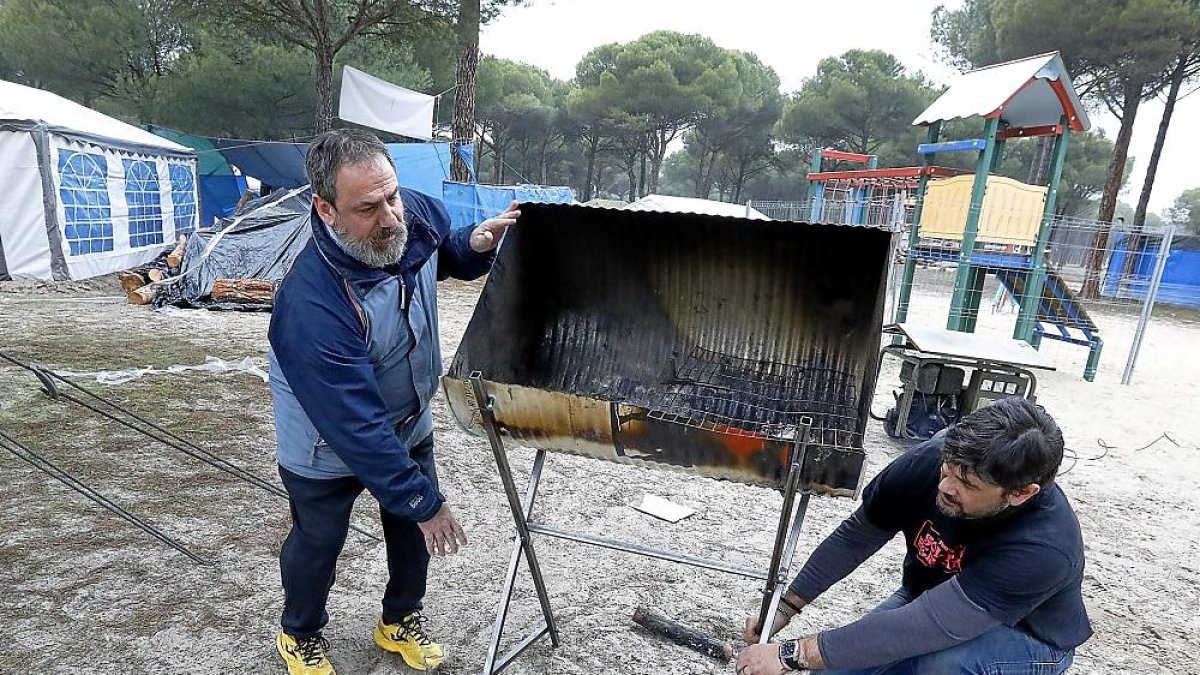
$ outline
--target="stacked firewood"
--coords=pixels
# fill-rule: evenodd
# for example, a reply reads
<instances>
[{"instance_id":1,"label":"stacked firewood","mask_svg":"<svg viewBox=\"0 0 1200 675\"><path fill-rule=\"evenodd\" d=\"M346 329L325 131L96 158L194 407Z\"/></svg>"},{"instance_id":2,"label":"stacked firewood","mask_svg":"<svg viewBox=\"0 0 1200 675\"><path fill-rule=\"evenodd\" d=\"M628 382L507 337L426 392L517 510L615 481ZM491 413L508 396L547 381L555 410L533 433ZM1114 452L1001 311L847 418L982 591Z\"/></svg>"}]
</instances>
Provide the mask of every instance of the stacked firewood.
<instances>
[{"instance_id":1,"label":"stacked firewood","mask_svg":"<svg viewBox=\"0 0 1200 675\"><path fill-rule=\"evenodd\" d=\"M164 259L139 268L125 271L118 274L118 278L130 304L142 305L152 303L163 280L172 275L179 273L186 241L182 235L177 245ZM275 286L272 281L260 279L230 278L217 278L214 283L210 298L217 303L273 305Z\"/></svg>"},{"instance_id":2,"label":"stacked firewood","mask_svg":"<svg viewBox=\"0 0 1200 675\"><path fill-rule=\"evenodd\" d=\"M158 285L172 272L177 274L181 265L186 243L186 237L181 235L175 248L163 258L142 267L124 271L118 274L118 278L130 304L142 305L151 303L156 293Z\"/></svg>"}]
</instances>

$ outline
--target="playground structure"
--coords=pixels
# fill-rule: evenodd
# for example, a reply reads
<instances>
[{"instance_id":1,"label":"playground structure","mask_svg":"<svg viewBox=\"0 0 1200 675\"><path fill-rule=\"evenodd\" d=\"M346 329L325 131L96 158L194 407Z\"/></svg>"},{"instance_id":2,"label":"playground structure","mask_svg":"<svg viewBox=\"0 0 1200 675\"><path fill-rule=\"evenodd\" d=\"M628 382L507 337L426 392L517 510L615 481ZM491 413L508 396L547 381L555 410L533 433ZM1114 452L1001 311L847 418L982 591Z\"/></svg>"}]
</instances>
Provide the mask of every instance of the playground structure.
<instances>
[{"instance_id":1,"label":"playground structure","mask_svg":"<svg viewBox=\"0 0 1200 675\"><path fill-rule=\"evenodd\" d=\"M1095 375L1103 345L1098 328L1058 272L1048 245L1055 220L1055 206L1070 134L1087 130L1091 126L1059 54L1054 52L982 68L963 74L913 122L926 128L926 142L918 145L919 166L879 169L877 156L822 149L814 153L810 182L808 220L884 227L897 231L909 222L903 275L894 320L900 324L907 319L914 276L918 262L957 264L946 329L971 333L975 330L986 275L991 272L1020 305L1013 337L1037 347L1044 338L1088 347L1084 377L1091 382ZM1031 185L995 174L1009 139L1053 137L1047 185ZM981 116L985 122L981 138L942 141L944 121ZM976 153L974 173L933 164L938 156L958 152ZM822 171L825 159L864 163L866 169Z\"/></svg>"}]
</instances>

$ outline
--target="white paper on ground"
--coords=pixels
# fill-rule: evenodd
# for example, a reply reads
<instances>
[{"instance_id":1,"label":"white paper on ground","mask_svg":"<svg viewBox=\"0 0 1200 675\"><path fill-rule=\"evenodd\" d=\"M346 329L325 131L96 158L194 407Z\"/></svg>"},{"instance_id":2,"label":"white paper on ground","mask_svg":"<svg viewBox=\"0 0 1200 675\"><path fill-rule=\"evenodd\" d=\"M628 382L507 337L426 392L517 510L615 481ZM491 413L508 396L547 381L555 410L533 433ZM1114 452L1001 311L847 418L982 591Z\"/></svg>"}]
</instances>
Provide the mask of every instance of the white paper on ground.
<instances>
[{"instance_id":1,"label":"white paper on ground","mask_svg":"<svg viewBox=\"0 0 1200 675\"><path fill-rule=\"evenodd\" d=\"M645 494L641 504L634 507L635 509L661 519L674 523L694 514L695 510L689 507L674 503L657 495Z\"/></svg>"}]
</instances>

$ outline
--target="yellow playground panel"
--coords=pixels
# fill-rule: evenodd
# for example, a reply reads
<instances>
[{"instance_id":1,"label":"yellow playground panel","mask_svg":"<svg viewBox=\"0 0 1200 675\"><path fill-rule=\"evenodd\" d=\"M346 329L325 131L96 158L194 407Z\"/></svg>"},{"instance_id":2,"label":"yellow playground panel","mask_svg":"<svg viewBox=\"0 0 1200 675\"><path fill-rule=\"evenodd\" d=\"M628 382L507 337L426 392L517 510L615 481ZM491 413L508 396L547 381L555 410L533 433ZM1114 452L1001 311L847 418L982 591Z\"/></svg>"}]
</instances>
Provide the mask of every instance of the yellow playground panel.
<instances>
[{"instance_id":1,"label":"yellow playground panel","mask_svg":"<svg viewBox=\"0 0 1200 675\"><path fill-rule=\"evenodd\" d=\"M1031 185L1007 177L989 176L981 210L976 241L984 243L1034 247L1040 230L1048 187ZM961 240L970 207L974 175L967 174L943 179L931 180L927 186L919 226L919 235L925 238Z\"/></svg>"}]
</instances>

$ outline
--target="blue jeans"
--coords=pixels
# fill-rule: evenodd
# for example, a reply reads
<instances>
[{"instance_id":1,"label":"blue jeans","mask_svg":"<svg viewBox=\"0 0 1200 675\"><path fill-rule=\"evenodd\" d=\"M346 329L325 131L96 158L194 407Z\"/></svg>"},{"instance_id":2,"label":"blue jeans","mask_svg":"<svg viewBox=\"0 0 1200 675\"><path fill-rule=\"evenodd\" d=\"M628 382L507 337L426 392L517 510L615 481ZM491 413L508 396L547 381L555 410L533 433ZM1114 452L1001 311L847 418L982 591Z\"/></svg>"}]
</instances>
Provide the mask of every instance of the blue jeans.
<instances>
[{"instance_id":1,"label":"blue jeans","mask_svg":"<svg viewBox=\"0 0 1200 675\"><path fill-rule=\"evenodd\" d=\"M857 670L819 671L825 675L1057 675L1065 672L1072 662L1074 650L1064 651L1055 648L1018 629L1003 625L973 639L948 649L907 659L882 666ZM892 596L875 608L873 612L895 609L908 604L912 599L902 587Z\"/></svg>"},{"instance_id":2,"label":"blue jeans","mask_svg":"<svg viewBox=\"0 0 1200 675\"><path fill-rule=\"evenodd\" d=\"M282 630L298 639L319 634L328 621L326 602L335 578L335 566L347 536L353 504L365 487L356 477L317 479L302 477L280 466L279 473L289 497L292 527L281 548L280 557L281 580L284 591L284 607L281 620ZM429 558L423 535L415 522L394 515L381 508L380 513L386 545L389 577L383 600L383 618L386 623L396 623L404 616L421 609L426 587ZM410 449L410 455L437 489L437 479L433 453L433 434Z\"/></svg>"}]
</instances>

